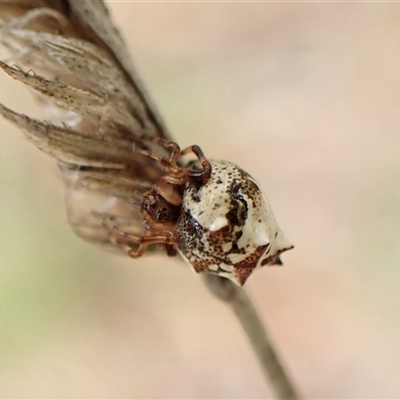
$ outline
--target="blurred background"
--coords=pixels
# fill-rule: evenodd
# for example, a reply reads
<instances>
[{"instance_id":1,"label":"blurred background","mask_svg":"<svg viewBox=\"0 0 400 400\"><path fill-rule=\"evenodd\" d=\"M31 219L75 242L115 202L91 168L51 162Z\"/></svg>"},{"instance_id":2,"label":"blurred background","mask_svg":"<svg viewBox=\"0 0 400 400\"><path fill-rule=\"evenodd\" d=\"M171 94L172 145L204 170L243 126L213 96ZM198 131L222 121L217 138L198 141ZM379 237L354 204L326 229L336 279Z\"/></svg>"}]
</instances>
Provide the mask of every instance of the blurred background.
<instances>
[{"instance_id":1,"label":"blurred background","mask_svg":"<svg viewBox=\"0 0 400 400\"><path fill-rule=\"evenodd\" d=\"M156 3L108 2L116 22L121 27L137 67L176 140L183 147L194 143L200 145L209 158L234 160L257 179L269 198L280 226L296 247L283 255L284 268L263 268L247 280L246 288L255 303L293 379L307 398L400 398L400 340L400 4L380 3ZM64 210L61 180L53 160L38 151L11 125L0 119L0 397L21 398L99 397L104 398L266 398L272 397L238 323L226 307L210 297L199 278L183 262L150 255L136 261L106 253L75 237L68 225ZM29 92L2 73L0 77L0 101L12 108L32 115L38 110Z\"/></svg>"}]
</instances>

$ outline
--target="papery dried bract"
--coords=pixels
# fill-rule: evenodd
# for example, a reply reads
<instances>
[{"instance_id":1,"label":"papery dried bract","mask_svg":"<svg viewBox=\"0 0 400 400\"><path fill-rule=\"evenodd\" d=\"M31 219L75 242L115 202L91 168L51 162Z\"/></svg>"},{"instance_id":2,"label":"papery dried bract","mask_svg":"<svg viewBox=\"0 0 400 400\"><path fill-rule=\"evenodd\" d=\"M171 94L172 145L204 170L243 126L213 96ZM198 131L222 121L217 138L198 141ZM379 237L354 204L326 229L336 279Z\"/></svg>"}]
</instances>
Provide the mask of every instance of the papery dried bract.
<instances>
[{"instance_id":1,"label":"papery dried bract","mask_svg":"<svg viewBox=\"0 0 400 400\"><path fill-rule=\"evenodd\" d=\"M102 225L101 213L112 216L136 231L140 231L142 220L137 210L132 207L130 199L135 192L141 193L160 176L161 170L157 163L133 152L131 143L140 143L141 135L169 137L159 118L139 84L120 35L112 24L105 6L101 1L61 1L17 1L0 3L0 39L3 45L9 49L11 56L8 62L0 62L0 67L9 75L32 88L37 98L48 112L52 123L41 121L12 111L4 106L0 106L0 112L5 118L19 126L33 144L57 160L64 178L68 218L75 231L85 239L103 242L107 242L107 234Z\"/></svg>"}]
</instances>

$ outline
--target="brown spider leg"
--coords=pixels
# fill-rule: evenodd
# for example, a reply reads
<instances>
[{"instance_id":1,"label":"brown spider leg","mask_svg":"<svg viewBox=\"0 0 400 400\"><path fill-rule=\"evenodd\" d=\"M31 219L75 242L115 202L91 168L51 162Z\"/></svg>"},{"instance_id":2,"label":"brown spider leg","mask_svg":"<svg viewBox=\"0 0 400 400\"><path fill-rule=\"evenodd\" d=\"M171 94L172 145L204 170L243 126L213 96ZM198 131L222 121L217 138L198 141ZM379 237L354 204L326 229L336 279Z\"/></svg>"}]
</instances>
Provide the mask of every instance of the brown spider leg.
<instances>
[{"instance_id":1,"label":"brown spider leg","mask_svg":"<svg viewBox=\"0 0 400 400\"><path fill-rule=\"evenodd\" d=\"M131 202L132 205L137 208L139 212L143 213L141 206L142 203L146 204L149 206L153 205L156 201L155 196L154 198L153 190L150 190L142 194L138 191L136 191L135 190L134 197ZM153 184L152 187L153 189Z\"/></svg>"},{"instance_id":2,"label":"brown spider leg","mask_svg":"<svg viewBox=\"0 0 400 400\"><path fill-rule=\"evenodd\" d=\"M169 160L172 164L176 164L178 159L180 155L181 150L178 144L174 142L170 141L168 141L159 137L152 137L145 136L141 139L148 141L158 144L168 149L172 150L171 154L170 155Z\"/></svg>"},{"instance_id":3,"label":"brown spider leg","mask_svg":"<svg viewBox=\"0 0 400 400\"><path fill-rule=\"evenodd\" d=\"M163 226L163 230L158 233L160 234L150 234L147 236L139 236L127 233L114 226L113 229L115 231L123 238L131 241L140 245L145 245L146 247L151 244L172 244L170 245L176 244L177 236L174 229L169 230L167 227Z\"/></svg>"},{"instance_id":4,"label":"brown spider leg","mask_svg":"<svg viewBox=\"0 0 400 400\"><path fill-rule=\"evenodd\" d=\"M163 244L175 247L179 239L179 233L174 227L159 223L154 221L146 212L142 210L140 206L136 207L142 212L144 220L143 229L144 227L145 232L142 236L134 235L123 231L114 225L110 226L109 224L110 220L103 222L103 225L109 233L111 242L115 245L126 251L130 257L135 258L142 256L150 244ZM115 233L125 240L134 242L139 245L137 249L133 249L130 245L116 237Z\"/></svg>"},{"instance_id":5,"label":"brown spider leg","mask_svg":"<svg viewBox=\"0 0 400 400\"><path fill-rule=\"evenodd\" d=\"M167 182L174 185L183 185L188 182L189 178L202 180L206 181L210 178L212 170L211 164L205 156L203 152L200 147L196 145L191 146L186 148L180 152L179 156L183 156L193 152L195 155L202 164L203 170L198 171L196 170L189 170L185 168L171 169L174 173L174 175L165 175L161 178ZM175 143L171 142L167 142L159 138L159 142L163 142L167 146L169 143L177 146L173 148L178 150L179 146ZM161 157L153 158L158 159L162 163ZM166 166L165 164L162 165ZM172 160L172 154L171 157Z\"/></svg>"},{"instance_id":6,"label":"brown spider leg","mask_svg":"<svg viewBox=\"0 0 400 400\"><path fill-rule=\"evenodd\" d=\"M148 138L146 139L163 145L167 148L172 148L170 159L152 153L143 149L136 149L136 151L157 161L166 168L166 174L162 176L162 180L173 185L184 185L191 179L189 178L200 180L207 181L211 174L211 163L207 160L199 146L195 145L189 147L177 153L180 147L175 143L166 141L162 139L152 138ZM202 164L203 170L197 171L179 167L177 163L178 158L189 153L194 153Z\"/></svg>"},{"instance_id":7,"label":"brown spider leg","mask_svg":"<svg viewBox=\"0 0 400 400\"><path fill-rule=\"evenodd\" d=\"M146 251L148 247L148 243L140 243L137 248L136 251L133 247L126 243L120 240L113 235L110 236L110 237L113 244L119 247L123 250L127 252L128 255L132 258L138 258L142 256ZM121 235L121 231L120 233L114 226L113 231L116 231L125 239L124 235Z\"/></svg>"},{"instance_id":8,"label":"brown spider leg","mask_svg":"<svg viewBox=\"0 0 400 400\"><path fill-rule=\"evenodd\" d=\"M148 244L144 243L140 243L136 250L130 245L125 242L126 241L121 240L118 236L125 238L122 231L121 231L113 225L109 225L110 219L107 219L107 222L103 220L103 226L108 232L111 243L126 252L130 257L134 258L138 258L142 256L145 252L147 250ZM144 233L147 235L147 232Z\"/></svg>"},{"instance_id":9,"label":"brown spider leg","mask_svg":"<svg viewBox=\"0 0 400 400\"><path fill-rule=\"evenodd\" d=\"M182 196L174 191L172 187L167 183L171 183L164 179L163 178L165 177L161 177L153 186L153 189L163 197L166 201L175 206L178 206L182 204Z\"/></svg>"},{"instance_id":10,"label":"brown spider leg","mask_svg":"<svg viewBox=\"0 0 400 400\"><path fill-rule=\"evenodd\" d=\"M184 185L189 181L190 176L190 172L187 170L181 167L180 171L173 175L172 174L170 175L166 174L161 177L162 180L170 184L179 186Z\"/></svg>"},{"instance_id":11,"label":"brown spider leg","mask_svg":"<svg viewBox=\"0 0 400 400\"><path fill-rule=\"evenodd\" d=\"M156 201L154 197L153 191L161 195L166 201L175 206L178 206L182 204L182 196L174 190L174 188L161 176L156 183L152 185L152 189L142 194L139 192L135 192L135 198L132 204L139 203L145 203L149 205L153 205ZM182 184L187 183L184 181ZM139 206L139 211L141 211L140 208Z\"/></svg>"},{"instance_id":12,"label":"brown spider leg","mask_svg":"<svg viewBox=\"0 0 400 400\"><path fill-rule=\"evenodd\" d=\"M162 165L173 172L179 174L181 168L176 165L175 165L168 159L164 157L155 154L143 149L137 148L136 147L135 151L148 157L159 162Z\"/></svg>"},{"instance_id":13,"label":"brown spider leg","mask_svg":"<svg viewBox=\"0 0 400 400\"><path fill-rule=\"evenodd\" d=\"M204 181L207 181L210 177L212 171L211 164L204 155L200 147L196 145L193 145L181 151L180 155L182 156L191 153L191 152L195 154L200 162L201 162L203 168L204 169L199 171L193 170L189 171L189 177L195 179L200 179Z\"/></svg>"},{"instance_id":14,"label":"brown spider leg","mask_svg":"<svg viewBox=\"0 0 400 400\"><path fill-rule=\"evenodd\" d=\"M143 217L144 217L144 221L143 225L146 230L150 232L156 232L160 235L155 235L152 237L159 237L163 236L165 239L156 243L172 244L171 245L178 243L179 238L179 234L177 230L171 225L166 225L166 224L154 221L146 212L142 211Z\"/></svg>"},{"instance_id":15,"label":"brown spider leg","mask_svg":"<svg viewBox=\"0 0 400 400\"><path fill-rule=\"evenodd\" d=\"M142 149L136 149L135 151L147 156L161 163L166 169L166 173L161 177L161 180L173 185L182 185L186 184L189 180L189 172L184 168L179 167L170 160L164 157L149 152L149 151ZM159 184L155 185L155 189L161 194L167 191L166 186L163 185L160 179ZM172 196L167 196L172 199L171 203L175 205L181 204L181 201L172 192ZM179 146L172 142L165 142L166 144L170 143L174 145L173 153L179 149ZM176 153L170 156L174 159L177 158ZM161 186L158 191L157 186ZM178 156L181 154L179 152Z\"/></svg>"},{"instance_id":16,"label":"brown spider leg","mask_svg":"<svg viewBox=\"0 0 400 400\"><path fill-rule=\"evenodd\" d=\"M175 246L179 236L174 228L169 229L163 225L163 228L158 234L151 234L151 231L147 229L143 236L139 236L127 233L114 226L110 227L106 225L106 229L109 230L110 238L112 243L128 253L129 256L133 258L140 258L151 244L162 244ZM134 249L123 240L131 241L139 245L137 249ZM115 234L115 233L119 236L125 240L119 239Z\"/></svg>"}]
</instances>

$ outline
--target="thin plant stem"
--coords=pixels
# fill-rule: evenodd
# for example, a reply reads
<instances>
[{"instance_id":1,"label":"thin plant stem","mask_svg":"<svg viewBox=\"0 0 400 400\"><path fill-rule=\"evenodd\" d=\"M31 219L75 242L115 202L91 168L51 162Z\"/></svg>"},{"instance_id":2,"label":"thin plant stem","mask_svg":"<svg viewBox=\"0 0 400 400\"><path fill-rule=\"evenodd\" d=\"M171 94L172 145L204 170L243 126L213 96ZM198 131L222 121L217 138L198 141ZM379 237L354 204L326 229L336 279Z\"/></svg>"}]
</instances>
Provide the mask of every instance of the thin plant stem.
<instances>
[{"instance_id":1,"label":"thin plant stem","mask_svg":"<svg viewBox=\"0 0 400 400\"><path fill-rule=\"evenodd\" d=\"M300 398L297 392L276 352L255 308L243 288L237 286L227 279L212 275L205 275L204 281L208 289L218 298L228 305L237 317L245 332L262 369L264 375L278 399L298 399Z\"/></svg>"}]
</instances>

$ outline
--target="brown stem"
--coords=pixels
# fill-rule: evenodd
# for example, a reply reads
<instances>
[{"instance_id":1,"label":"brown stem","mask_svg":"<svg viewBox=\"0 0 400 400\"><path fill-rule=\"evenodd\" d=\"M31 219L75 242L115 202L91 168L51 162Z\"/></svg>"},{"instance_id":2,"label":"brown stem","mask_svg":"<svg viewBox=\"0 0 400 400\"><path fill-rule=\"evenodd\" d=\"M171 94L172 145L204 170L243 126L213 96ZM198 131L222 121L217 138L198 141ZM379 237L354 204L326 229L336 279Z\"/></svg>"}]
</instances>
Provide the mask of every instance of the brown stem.
<instances>
[{"instance_id":1,"label":"brown stem","mask_svg":"<svg viewBox=\"0 0 400 400\"><path fill-rule=\"evenodd\" d=\"M278 399L299 399L299 395L296 392L295 388L277 355L264 327L257 313L245 291L227 279L212 275L204 275L204 281L209 290L217 297L229 305L239 320L251 344L261 366L263 372L270 384Z\"/></svg>"}]
</instances>

